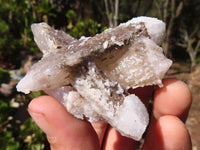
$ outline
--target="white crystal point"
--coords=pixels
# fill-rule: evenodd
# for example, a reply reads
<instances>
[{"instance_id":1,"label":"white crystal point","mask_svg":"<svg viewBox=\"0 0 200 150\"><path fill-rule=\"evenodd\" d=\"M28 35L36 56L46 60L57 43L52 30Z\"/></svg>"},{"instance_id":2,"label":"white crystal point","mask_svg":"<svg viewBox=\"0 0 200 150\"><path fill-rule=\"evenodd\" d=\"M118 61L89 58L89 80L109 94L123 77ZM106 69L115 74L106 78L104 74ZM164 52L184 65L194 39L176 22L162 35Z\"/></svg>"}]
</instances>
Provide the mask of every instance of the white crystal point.
<instances>
[{"instance_id":1,"label":"white crystal point","mask_svg":"<svg viewBox=\"0 0 200 150\"><path fill-rule=\"evenodd\" d=\"M151 17L141 16L142 17L137 17L130 20L125 24L137 23L144 22L147 29L148 34L150 35L150 39L154 41L156 44L161 45L161 44L165 37L166 25L164 22L156 18Z\"/></svg>"},{"instance_id":2,"label":"white crystal point","mask_svg":"<svg viewBox=\"0 0 200 150\"><path fill-rule=\"evenodd\" d=\"M32 91L34 91L35 85L34 87L35 83L34 85L35 81L31 78L30 79L28 75L27 75L21 80L20 81L17 85L16 87L18 92L22 92L26 94L28 94Z\"/></svg>"},{"instance_id":3,"label":"white crystal point","mask_svg":"<svg viewBox=\"0 0 200 150\"><path fill-rule=\"evenodd\" d=\"M67 79L69 75L70 74L66 71L68 70L63 69L59 66L59 62L62 55L61 55L57 53L57 55L51 54L42 58L39 62L33 65L31 69L22 80L21 79L17 86L17 90L23 92L27 94L28 93L31 91L35 91L52 89L63 86L69 84L69 80Z\"/></svg>"},{"instance_id":4,"label":"white crystal point","mask_svg":"<svg viewBox=\"0 0 200 150\"><path fill-rule=\"evenodd\" d=\"M111 121L111 125L114 127L123 135L136 140L140 140L144 132L145 131L149 121L149 116L145 106L144 105L136 95L132 94L126 97L125 96L124 102L119 108L116 113L117 114L115 118L108 121Z\"/></svg>"},{"instance_id":5,"label":"white crystal point","mask_svg":"<svg viewBox=\"0 0 200 150\"><path fill-rule=\"evenodd\" d=\"M31 28L34 35L34 39L37 44L37 45L39 48L43 53L45 55L49 53L55 52L62 48L63 46L68 44L75 40L74 38L67 34L63 31L59 30L55 30L50 27L50 26L43 22L41 23L36 23L31 25Z\"/></svg>"}]
</instances>

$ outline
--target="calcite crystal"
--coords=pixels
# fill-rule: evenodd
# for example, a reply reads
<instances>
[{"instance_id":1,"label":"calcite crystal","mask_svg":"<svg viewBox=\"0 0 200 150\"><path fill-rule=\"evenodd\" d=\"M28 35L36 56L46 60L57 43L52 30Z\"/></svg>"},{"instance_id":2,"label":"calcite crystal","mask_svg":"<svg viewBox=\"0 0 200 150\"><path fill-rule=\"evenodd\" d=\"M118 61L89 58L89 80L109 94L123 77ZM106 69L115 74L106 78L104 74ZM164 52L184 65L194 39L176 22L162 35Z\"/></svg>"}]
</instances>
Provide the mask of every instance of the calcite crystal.
<instances>
[{"instance_id":1,"label":"calcite crystal","mask_svg":"<svg viewBox=\"0 0 200 150\"><path fill-rule=\"evenodd\" d=\"M32 30L34 35L34 39L40 49L43 53L43 58L35 64L23 79L17 84L17 90L26 93L33 91L43 90L60 101L65 106L68 111L76 117L82 119L86 119L91 122L106 121L115 128L123 135L132 138L136 140L140 140L149 122L149 117L146 108L136 95L128 93L128 89L153 85L157 85L162 86L162 79L172 62L163 55L162 48L159 46L164 38L165 32L165 23L155 18L145 17L132 18L133 19L114 28L110 28L101 33L91 37L81 37L78 41L62 31L55 30L45 23L32 24Z\"/></svg>"}]
</instances>

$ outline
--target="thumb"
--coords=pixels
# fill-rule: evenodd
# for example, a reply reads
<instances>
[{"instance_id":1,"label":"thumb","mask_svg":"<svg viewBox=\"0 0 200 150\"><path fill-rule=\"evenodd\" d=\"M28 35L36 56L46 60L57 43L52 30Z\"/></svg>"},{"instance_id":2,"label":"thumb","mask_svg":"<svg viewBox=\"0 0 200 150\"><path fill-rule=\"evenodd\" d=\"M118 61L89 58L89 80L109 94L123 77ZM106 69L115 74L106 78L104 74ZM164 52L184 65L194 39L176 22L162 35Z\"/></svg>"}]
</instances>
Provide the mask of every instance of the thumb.
<instances>
[{"instance_id":1,"label":"thumb","mask_svg":"<svg viewBox=\"0 0 200 150\"><path fill-rule=\"evenodd\" d=\"M51 146L51 149L56 150L63 150L61 149L69 150L73 149L80 150L84 149L91 150L97 150L99 147L98 137L96 133L92 127L91 124L86 121L80 120L76 118L75 118L70 114L69 114L64 106L55 99L49 96L40 96L40 97L33 99L29 105L28 111L36 123L46 134L49 142Z\"/></svg>"}]
</instances>

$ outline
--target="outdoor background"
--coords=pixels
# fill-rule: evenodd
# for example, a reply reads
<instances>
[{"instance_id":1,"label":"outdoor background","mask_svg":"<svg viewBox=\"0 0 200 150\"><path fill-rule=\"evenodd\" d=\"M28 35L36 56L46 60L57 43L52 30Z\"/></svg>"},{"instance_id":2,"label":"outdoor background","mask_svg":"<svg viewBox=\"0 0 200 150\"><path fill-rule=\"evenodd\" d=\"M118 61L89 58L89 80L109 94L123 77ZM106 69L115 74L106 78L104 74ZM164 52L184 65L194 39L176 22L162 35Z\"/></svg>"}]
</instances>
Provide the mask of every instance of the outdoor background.
<instances>
[{"instance_id":1,"label":"outdoor background","mask_svg":"<svg viewBox=\"0 0 200 150\"><path fill-rule=\"evenodd\" d=\"M27 110L27 106L31 99L44 93L42 91L30 93L28 96L17 92L15 87L18 82L30 68L33 63L41 58L41 54L33 40L33 36L30 27L32 23L41 22L45 22L57 29L61 29L76 38L83 36L92 36L103 31L107 28L117 26L119 23L124 22L134 17L141 16L149 16L156 17L166 22L167 27L165 40L162 45L165 54L175 62L165 77L175 77L180 79L187 83L191 90L193 95L193 102L188 120L186 123L192 138L193 146L193 150L200 150L200 62L200 0L120 0L33 0L0 0L0 150L37 150L50 149L44 134L35 124L28 114Z\"/></svg>"}]
</instances>

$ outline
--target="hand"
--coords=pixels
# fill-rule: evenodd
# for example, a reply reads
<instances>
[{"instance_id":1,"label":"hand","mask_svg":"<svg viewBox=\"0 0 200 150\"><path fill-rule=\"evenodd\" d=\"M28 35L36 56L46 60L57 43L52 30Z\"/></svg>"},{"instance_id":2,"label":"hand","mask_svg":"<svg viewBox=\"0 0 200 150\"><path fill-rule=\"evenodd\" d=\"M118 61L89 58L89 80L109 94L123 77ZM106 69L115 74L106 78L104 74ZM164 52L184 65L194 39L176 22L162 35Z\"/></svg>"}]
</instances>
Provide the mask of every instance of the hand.
<instances>
[{"instance_id":1,"label":"hand","mask_svg":"<svg viewBox=\"0 0 200 150\"><path fill-rule=\"evenodd\" d=\"M52 150L96 150L100 149L107 150L131 150L135 149L137 142L131 139L122 136L113 128L104 122L96 123L90 123L86 121L77 119L67 112L67 111L63 105L53 98L49 96L41 96L34 99L29 105L28 109L30 114L35 121L38 125L46 134ZM178 80L174 79L166 79L163 81L164 87L156 89L154 96L154 100L152 114L150 123L149 127L147 131L142 150L190 150L192 149L190 136L188 132L184 123L186 121L190 106L192 101L191 94L186 84ZM138 89L134 91L142 100L146 105L151 95L152 89L148 87L142 89Z\"/></svg>"}]
</instances>

